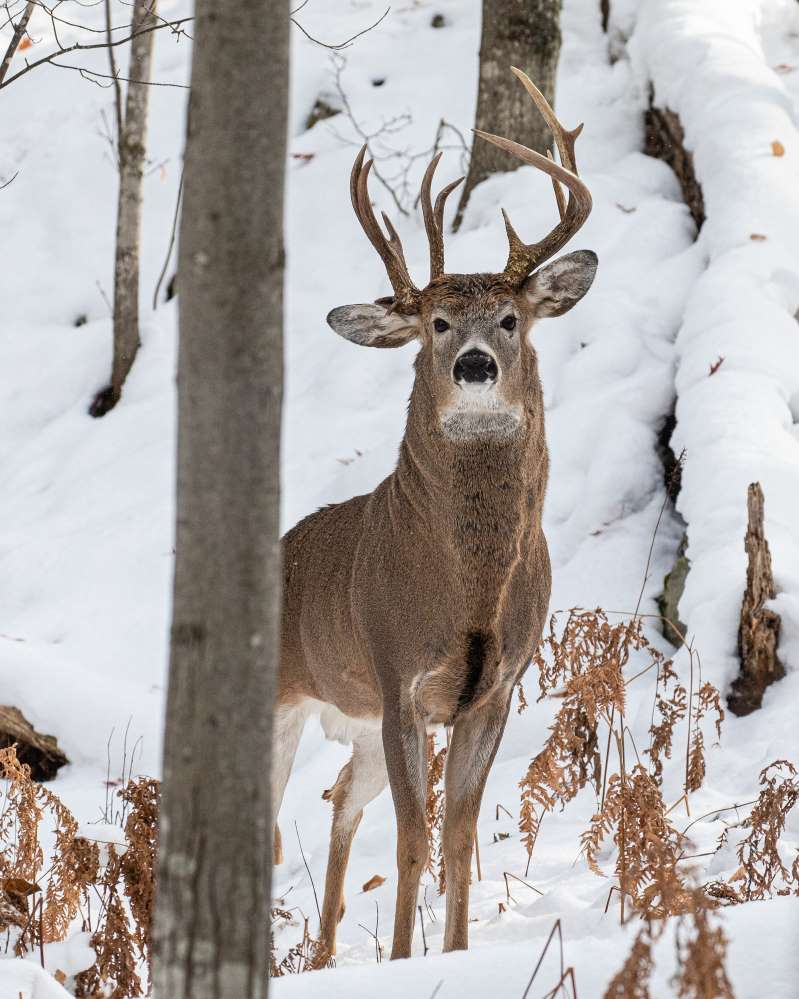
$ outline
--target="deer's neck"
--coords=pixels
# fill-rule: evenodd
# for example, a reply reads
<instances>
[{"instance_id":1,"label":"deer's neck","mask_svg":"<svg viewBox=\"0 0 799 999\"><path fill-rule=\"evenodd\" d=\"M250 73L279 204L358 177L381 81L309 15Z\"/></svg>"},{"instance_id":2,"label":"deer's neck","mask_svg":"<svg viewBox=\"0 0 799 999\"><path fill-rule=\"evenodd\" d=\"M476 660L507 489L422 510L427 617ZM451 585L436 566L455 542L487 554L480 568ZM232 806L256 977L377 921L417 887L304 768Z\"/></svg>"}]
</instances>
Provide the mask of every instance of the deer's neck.
<instances>
[{"instance_id":1,"label":"deer's neck","mask_svg":"<svg viewBox=\"0 0 799 999\"><path fill-rule=\"evenodd\" d=\"M541 407L529 410L517 432L507 437L490 437L453 441L440 431L435 407L423 389L415 385L409 408L408 422L391 491L392 503L403 510L402 520L432 534L450 568L452 578L477 626L490 627L501 606L505 589L515 565L537 539L541 526L541 511L547 475L547 460Z\"/></svg>"}]
</instances>

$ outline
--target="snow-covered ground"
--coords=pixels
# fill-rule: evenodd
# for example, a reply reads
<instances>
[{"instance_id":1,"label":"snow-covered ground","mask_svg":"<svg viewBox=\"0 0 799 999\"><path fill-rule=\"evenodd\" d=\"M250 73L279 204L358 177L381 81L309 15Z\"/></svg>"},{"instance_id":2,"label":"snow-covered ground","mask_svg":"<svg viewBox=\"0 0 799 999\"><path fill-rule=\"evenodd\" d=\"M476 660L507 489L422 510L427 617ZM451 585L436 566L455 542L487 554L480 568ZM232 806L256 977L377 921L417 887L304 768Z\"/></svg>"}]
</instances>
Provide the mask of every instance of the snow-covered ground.
<instances>
[{"instance_id":1,"label":"snow-covered ground","mask_svg":"<svg viewBox=\"0 0 799 999\"><path fill-rule=\"evenodd\" d=\"M799 759L794 708L799 696L799 535L795 513L799 484L799 7L794 0L622 0L613 5L613 33L630 41L623 57L610 64L596 0L565 0L556 110L567 126L585 120L577 161L594 197L593 214L572 248L592 247L601 259L595 286L576 310L533 331L546 395L551 476L544 521L553 557L553 609L578 606L634 611L664 490L655 435L676 399L676 448L688 451L678 508L688 525L690 572L680 611L702 657L703 675L724 691L734 675L737 616L745 575L745 486L762 482L783 628L781 655L789 675L768 691L761 712L725 723L721 747L709 751L707 783L691 804L697 852L710 850L724 824L715 810L753 797L759 769L775 758ZM185 90L154 87L143 239L144 343L119 408L98 422L85 409L110 368L110 320L103 294L110 291L116 178L100 128L109 93L64 70L42 68L0 94L0 182L20 171L0 197L2 330L0 334L0 702L17 705L40 730L55 733L72 761L53 786L83 822L96 818L103 803L108 755L114 777L122 766L124 732L138 772L159 773L172 561L175 303L149 308L168 240L180 172ZM393 808L387 791L369 807L356 839L335 969L276 982L277 996L431 995L448 996L520 996L554 920L559 916L581 996L600 997L633 936L605 906L609 883L589 872L577 849L595 802L589 794L544 819L529 876L543 897L518 884L507 910L503 872L524 875L526 856L516 829L519 778L543 743L554 708L545 702L511 718L487 787L478 829L483 880L472 885L470 953L442 958L443 901L428 884L425 934L431 953L410 962L377 968L371 929L390 944L394 888ZM317 506L369 490L393 467L412 378L413 349L366 352L334 336L323 320L330 307L385 295L388 280L352 215L346 184L359 138L343 115L303 129L317 95L334 93L334 58L294 29L287 227L288 291L283 523L286 528ZM381 148L415 154L430 149L441 117L468 135L476 94L479 5L467 0L418 0L392 9L380 25L345 50L338 71L355 118L369 133L401 115ZM275 874L274 895L314 917L313 892L294 833L295 822L318 891L323 887L330 805L320 799L349 755L310 724L305 734L280 816L287 862ZM500 269L506 249L499 205L530 238L551 228L554 208L549 181L527 168L488 181L474 192L461 233L447 241L448 270ZM728 911L724 916L737 999L795 996L799 906L787 897ZM652 79L657 101L679 111L705 194L707 218L699 239L670 169L642 155L642 113ZM297 17L317 38L337 42L378 19L380 0L311 1ZM643 605L650 613L684 528L670 512L657 534ZM427 249L418 213L402 218L378 183L371 192L399 225L412 274L425 275ZM190 49L163 33L157 39L157 79L185 84ZM644 678L629 687L629 724L639 740L648 728L653 684ZM3 965L0 995L49 996L42 988ZM667 995L674 949L665 937L653 995ZM729 853L700 863L699 876L728 877L737 863ZM439 168L441 184L460 174L460 152L452 147ZM681 759L664 780L667 801L680 797ZM541 995L553 984L554 960L541 971ZM792 817L785 849L799 842L799 817ZM414 190L428 159L413 161L409 180ZM359 889L375 873L387 881L369 894ZM288 926L278 943L294 943L300 931Z\"/></svg>"}]
</instances>

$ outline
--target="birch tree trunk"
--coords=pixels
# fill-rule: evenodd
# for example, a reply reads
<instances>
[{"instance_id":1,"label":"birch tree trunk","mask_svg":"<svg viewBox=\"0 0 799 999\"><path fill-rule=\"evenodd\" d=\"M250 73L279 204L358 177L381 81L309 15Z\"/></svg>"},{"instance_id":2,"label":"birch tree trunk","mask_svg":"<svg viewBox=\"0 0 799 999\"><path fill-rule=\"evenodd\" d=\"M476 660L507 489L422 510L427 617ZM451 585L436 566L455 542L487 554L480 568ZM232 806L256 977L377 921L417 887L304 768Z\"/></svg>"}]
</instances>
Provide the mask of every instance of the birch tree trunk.
<instances>
[{"instance_id":1,"label":"birch tree trunk","mask_svg":"<svg viewBox=\"0 0 799 999\"><path fill-rule=\"evenodd\" d=\"M216 0L197 0L179 259L179 404L177 546L155 926L154 982L157 999L257 999L267 994L270 920L271 845L270 780L273 693L279 651L280 551L278 532L280 411L282 390L282 302L284 262L282 219L288 88L288 6L280 0L228 0L222 12Z\"/></svg>"},{"instance_id":2,"label":"birch tree trunk","mask_svg":"<svg viewBox=\"0 0 799 999\"><path fill-rule=\"evenodd\" d=\"M483 0L482 30L479 60L479 80L475 128L511 138L543 154L552 147L551 133L527 94L510 72L511 65L524 70L554 107L555 79L561 43L560 22L561 0ZM516 169L521 163L492 144L478 139L473 142L469 168L453 225L457 231L474 187L493 174Z\"/></svg>"},{"instance_id":3,"label":"birch tree trunk","mask_svg":"<svg viewBox=\"0 0 799 999\"><path fill-rule=\"evenodd\" d=\"M124 383L135 359L140 343L139 320L139 257L142 184L146 154L146 132L154 31L144 30L157 22L157 0L135 0L133 10L131 51L124 116L120 115L118 99L117 114L119 183L115 255L113 308L113 359L110 385L95 398L90 411L93 416L103 416L119 401Z\"/></svg>"}]
</instances>

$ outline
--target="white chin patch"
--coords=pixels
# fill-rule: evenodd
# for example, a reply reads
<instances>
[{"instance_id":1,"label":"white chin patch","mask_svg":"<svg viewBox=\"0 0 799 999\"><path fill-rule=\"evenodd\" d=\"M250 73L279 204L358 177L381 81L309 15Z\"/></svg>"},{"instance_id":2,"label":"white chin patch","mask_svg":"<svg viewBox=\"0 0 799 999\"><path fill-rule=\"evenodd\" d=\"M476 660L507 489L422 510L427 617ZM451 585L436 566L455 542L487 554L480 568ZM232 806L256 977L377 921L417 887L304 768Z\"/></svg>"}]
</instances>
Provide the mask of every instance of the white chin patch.
<instances>
[{"instance_id":1,"label":"white chin patch","mask_svg":"<svg viewBox=\"0 0 799 999\"><path fill-rule=\"evenodd\" d=\"M458 389L455 400L440 414L440 422L444 435L453 440L460 440L484 437L509 437L516 431L522 422L522 411L520 407L507 405L499 396L494 384L468 383Z\"/></svg>"}]
</instances>

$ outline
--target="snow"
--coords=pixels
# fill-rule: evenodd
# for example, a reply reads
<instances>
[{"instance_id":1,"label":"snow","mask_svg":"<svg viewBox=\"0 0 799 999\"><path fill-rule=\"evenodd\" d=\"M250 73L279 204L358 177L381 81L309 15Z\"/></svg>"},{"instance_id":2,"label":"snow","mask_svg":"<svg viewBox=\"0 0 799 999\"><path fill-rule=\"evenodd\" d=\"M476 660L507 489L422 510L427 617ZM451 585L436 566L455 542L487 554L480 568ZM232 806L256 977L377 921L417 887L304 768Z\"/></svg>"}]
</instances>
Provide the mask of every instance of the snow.
<instances>
[{"instance_id":1,"label":"snow","mask_svg":"<svg viewBox=\"0 0 799 999\"><path fill-rule=\"evenodd\" d=\"M0 964L0 999L66 999L70 994L53 977L40 967L28 961L8 959L1 959Z\"/></svg>"},{"instance_id":2,"label":"snow","mask_svg":"<svg viewBox=\"0 0 799 999\"><path fill-rule=\"evenodd\" d=\"M552 470L544 520L553 558L553 609L577 606L634 611L664 491L655 436L676 398L676 448L688 452L677 509L688 525L690 572L680 610L702 658L703 675L725 690L734 675L737 614L745 576L744 539L746 485L762 482L783 630L780 653L789 675L767 692L762 712L725 722L722 747L708 753L708 781L691 806L697 852L711 850L728 814L713 811L754 796L759 768L779 756L799 760L795 713L799 651L799 537L794 510L799 489L799 266L796 236L799 220L799 73L773 69L799 63L799 7L791 0L619 0L613 6L612 36L628 39L627 54L610 65L596 2L565 0L556 110L568 127L585 120L577 161L594 197L594 212L570 249L592 248L601 259L595 286L577 309L534 330L545 393ZM180 173L185 90L154 88L142 250L143 346L118 409L99 422L86 416L87 404L110 370L110 318L101 293L110 291L116 180L99 124L110 95L74 74L45 67L0 94L0 182L20 170L0 199L6 265L0 272L1 336L0 665L4 702L17 705L40 730L56 734L72 762L52 785L85 825L102 814L108 774L159 773L168 634L174 511L175 303L149 307L168 241ZM478 831L484 880L472 884L470 953L442 957L443 903L427 878L426 957L378 969L369 928L389 947L395 885L393 808L387 791L369 806L355 842L335 970L278 981L277 995L430 995L441 980L440 996L520 995L555 918L563 920L566 962L575 965L579 994L598 997L623 960L633 933L604 911L609 882L590 873L578 857L579 837L594 808L589 794L544 819L529 876L543 898L516 882L507 911L503 871L523 876L526 858L517 834L518 781L543 740L555 707L545 702L511 718L487 787ZM288 253L283 527L321 505L369 490L393 467L403 427L415 348L369 352L335 337L323 320L333 306L374 299L390 290L382 268L352 215L346 183L359 139L340 115L305 132L303 123L318 94L334 90L331 55L294 30L287 226ZM430 148L441 117L468 135L475 104L480 5L460 0L401 6L345 51L341 79L354 114L367 131L408 114L378 146L420 153ZM320 798L349 755L308 725L280 815L287 863L275 872L274 894L316 922L313 894L294 830L295 821L317 890L323 888L330 806ZM526 168L488 181L475 191L460 233L447 239L448 270L498 269L506 252L499 205L530 238L552 227L554 206L548 180ZM736 999L795 994L797 902L783 898L724 911ZM642 117L652 79L657 102L679 112L704 192L708 218L698 239L671 170L642 154ZM382 3L363 0L334 6L311 2L297 17L321 39L339 41L380 17ZM656 538L641 609L650 613L684 528L669 511ZM0 996L44 998L64 992L26 961L0 964ZM427 251L419 213L400 218L385 190L373 182L373 196L400 227L411 273L425 274ZM186 82L189 47L161 33L155 52L159 80ZM648 723L652 686L643 679L630 687L629 723L640 745ZM654 995L667 995L673 945L662 942ZM699 875L728 876L737 864L729 853L698 866ZM450 148L438 169L441 185L459 175L459 149ZM666 800L680 797L680 759L666 773ZM428 158L413 161L408 181L415 192ZM280 947L296 942L301 930L292 925L279 934ZM366 894L359 888L376 873L387 881ZM792 819L785 848L799 843L799 823ZM444 28L430 28L432 14L444 14ZM540 974L555 982L549 957Z\"/></svg>"}]
</instances>

